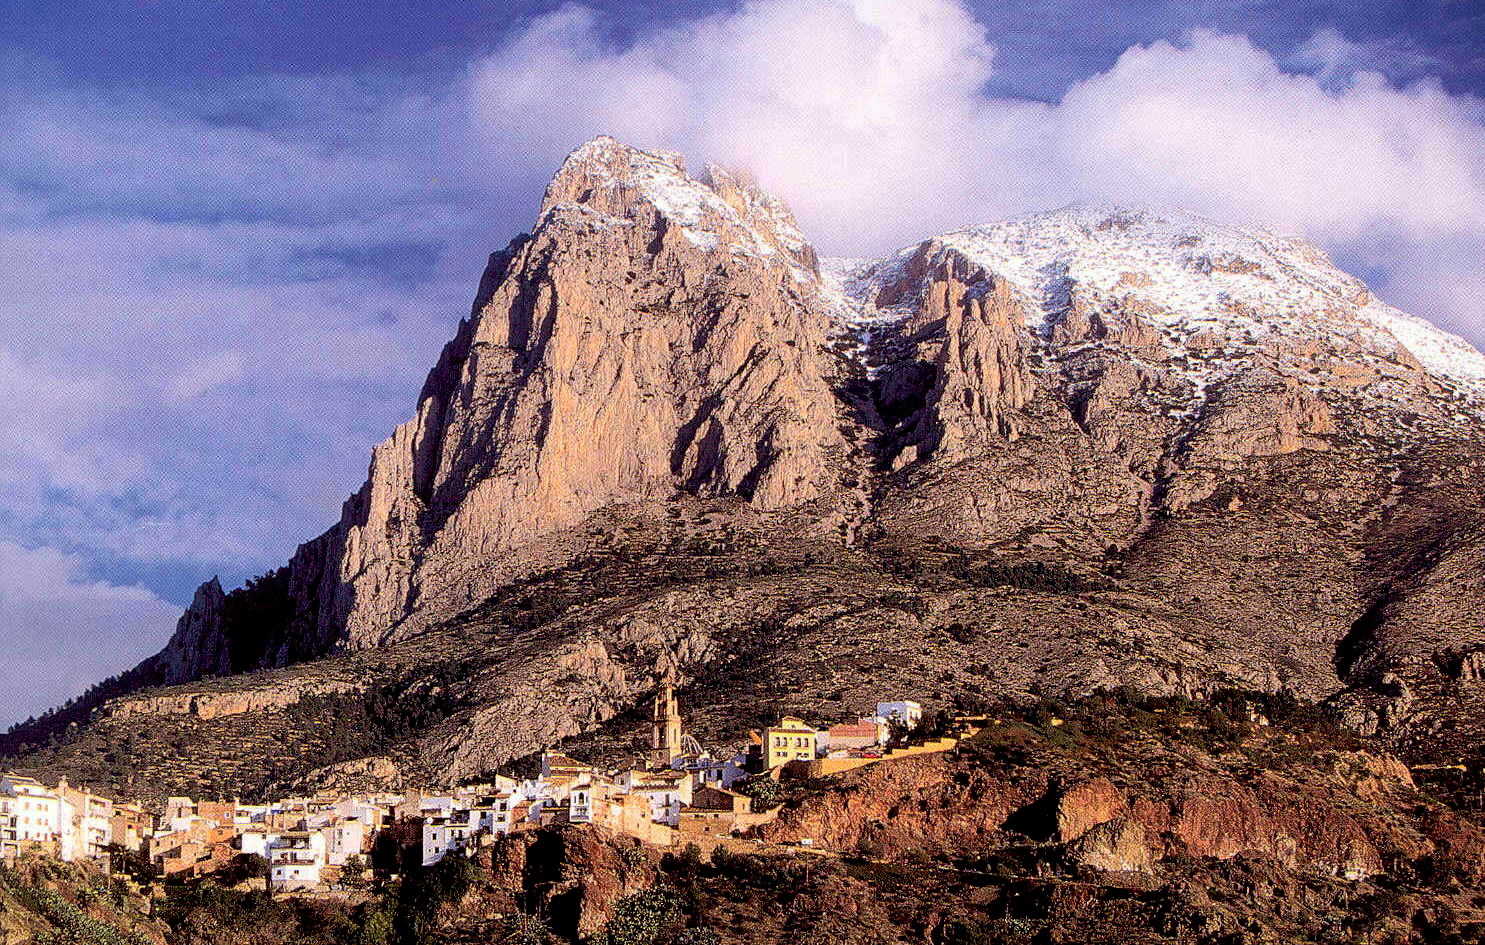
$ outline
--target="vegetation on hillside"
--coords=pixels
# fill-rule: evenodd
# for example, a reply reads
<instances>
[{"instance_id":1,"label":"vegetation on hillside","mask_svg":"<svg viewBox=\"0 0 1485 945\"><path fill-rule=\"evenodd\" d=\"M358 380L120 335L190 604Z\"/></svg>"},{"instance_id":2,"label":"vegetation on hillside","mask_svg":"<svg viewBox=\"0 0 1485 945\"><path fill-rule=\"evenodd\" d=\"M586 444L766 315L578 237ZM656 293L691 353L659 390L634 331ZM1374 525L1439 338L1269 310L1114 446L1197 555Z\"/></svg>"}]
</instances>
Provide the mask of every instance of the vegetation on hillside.
<instances>
[{"instance_id":1,"label":"vegetation on hillside","mask_svg":"<svg viewBox=\"0 0 1485 945\"><path fill-rule=\"evenodd\" d=\"M68 864L38 855L28 855L7 866L0 866L0 942L33 945L159 945L163 930L149 916L149 904L124 877L110 877L90 866Z\"/></svg>"}]
</instances>

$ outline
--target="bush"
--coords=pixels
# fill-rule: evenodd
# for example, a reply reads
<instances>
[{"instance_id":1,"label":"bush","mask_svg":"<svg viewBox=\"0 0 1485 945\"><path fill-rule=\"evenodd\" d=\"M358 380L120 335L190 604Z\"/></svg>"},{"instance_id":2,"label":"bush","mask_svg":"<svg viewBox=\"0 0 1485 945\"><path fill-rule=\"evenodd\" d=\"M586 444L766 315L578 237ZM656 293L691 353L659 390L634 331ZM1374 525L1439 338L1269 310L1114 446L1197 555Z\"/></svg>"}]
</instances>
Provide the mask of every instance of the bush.
<instances>
[{"instance_id":1,"label":"bush","mask_svg":"<svg viewBox=\"0 0 1485 945\"><path fill-rule=\"evenodd\" d=\"M720 847L713 852L712 864L719 874L747 887L771 891L800 890L816 877L828 875L839 869L835 861L815 856L785 857L746 853L732 853Z\"/></svg>"},{"instance_id":2,"label":"bush","mask_svg":"<svg viewBox=\"0 0 1485 945\"><path fill-rule=\"evenodd\" d=\"M357 886L364 885L365 881L364 873L367 867L364 858L357 853L348 857L342 869L342 882L348 885Z\"/></svg>"},{"instance_id":3,"label":"bush","mask_svg":"<svg viewBox=\"0 0 1485 945\"><path fill-rule=\"evenodd\" d=\"M782 801L782 788L778 782L764 774L754 776L733 786L735 791L753 799L755 811L767 811L779 806Z\"/></svg>"},{"instance_id":4,"label":"bush","mask_svg":"<svg viewBox=\"0 0 1485 945\"><path fill-rule=\"evenodd\" d=\"M508 921L507 940L513 945L546 945L553 940L552 934L544 922L535 916L522 914L511 917Z\"/></svg>"},{"instance_id":5,"label":"bush","mask_svg":"<svg viewBox=\"0 0 1485 945\"><path fill-rule=\"evenodd\" d=\"M353 945L393 945L395 929L395 918L393 908L384 906L374 909L369 909L360 916L359 926Z\"/></svg>"},{"instance_id":6,"label":"bush","mask_svg":"<svg viewBox=\"0 0 1485 945\"><path fill-rule=\"evenodd\" d=\"M671 853L666 853L662 859L662 868L671 874L689 879L693 879L700 873L702 864L701 849L694 841L686 844L679 854Z\"/></svg>"},{"instance_id":7,"label":"bush","mask_svg":"<svg viewBox=\"0 0 1485 945\"><path fill-rule=\"evenodd\" d=\"M1057 594L1075 594L1097 589L1097 585L1059 565L1036 561L1020 563L992 563L976 566L963 562L954 569L955 576L971 585L984 588L1007 587Z\"/></svg>"},{"instance_id":8,"label":"bush","mask_svg":"<svg viewBox=\"0 0 1485 945\"><path fill-rule=\"evenodd\" d=\"M668 934L673 933L683 920L679 898L674 891L663 887L658 887L623 898L616 904L613 916L602 931L594 939L594 945L652 945Z\"/></svg>"},{"instance_id":9,"label":"bush","mask_svg":"<svg viewBox=\"0 0 1485 945\"><path fill-rule=\"evenodd\" d=\"M466 896L479 875L478 867L466 856L454 853L446 856L433 866L414 870L405 879L399 892L395 922L395 940L406 945L415 945L423 940L425 931L432 925L438 913L444 906L458 902Z\"/></svg>"}]
</instances>

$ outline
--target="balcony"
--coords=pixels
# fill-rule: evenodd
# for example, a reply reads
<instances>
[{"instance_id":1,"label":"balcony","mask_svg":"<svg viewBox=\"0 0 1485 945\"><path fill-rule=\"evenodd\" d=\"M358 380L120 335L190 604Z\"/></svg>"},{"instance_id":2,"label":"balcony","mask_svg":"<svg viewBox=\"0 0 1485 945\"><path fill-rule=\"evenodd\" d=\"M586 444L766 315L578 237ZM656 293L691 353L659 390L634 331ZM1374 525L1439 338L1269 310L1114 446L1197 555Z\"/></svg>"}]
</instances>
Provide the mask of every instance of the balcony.
<instances>
[{"instance_id":1,"label":"balcony","mask_svg":"<svg viewBox=\"0 0 1485 945\"><path fill-rule=\"evenodd\" d=\"M285 866L310 866L320 864L320 858L310 853L291 853L285 854L275 853L271 862L274 867Z\"/></svg>"}]
</instances>

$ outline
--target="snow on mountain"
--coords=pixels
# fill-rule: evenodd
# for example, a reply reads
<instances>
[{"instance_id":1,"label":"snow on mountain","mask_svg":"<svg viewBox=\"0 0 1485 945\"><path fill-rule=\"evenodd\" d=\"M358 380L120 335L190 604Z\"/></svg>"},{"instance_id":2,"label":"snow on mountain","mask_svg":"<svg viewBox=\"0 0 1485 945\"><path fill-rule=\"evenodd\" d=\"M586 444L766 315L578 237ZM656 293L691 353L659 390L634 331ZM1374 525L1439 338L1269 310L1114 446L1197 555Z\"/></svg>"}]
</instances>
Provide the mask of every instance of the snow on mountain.
<instances>
[{"instance_id":1,"label":"snow on mountain","mask_svg":"<svg viewBox=\"0 0 1485 945\"><path fill-rule=\"evenodd\" d=\"M1103 206L1077 206L996 223L973 226L938 237L936 242L959 251L997 277L1005 279L1035 304L1028 308L1028 328L1043 335L1076 298L1093 304L1119 300L1137 301L1142 315L1175 339L1206 333L1239 342L1236 347L1252 349L1268 340L1306 338L1338 341L1388 358L1404 349L1437 379L1470 395L1485 396L1485 357L1467 342L1377 300L1360 280L1338 269L1325 253L1307 241L1253 227L1224 224L1184 211L1155 212ZM917 247L909 247L881 261L835 260L826 265L827 290L846 321L864 331L897 315L875 308L875 289L895 278Z\"/></svg>"},{"instance_id":2,"label":"snow on mountain","mask_svg":"<svg viewBox=\"0 0 1485 945\"><path fill-rule=\"evenodd\" d=\"M601 136L577 148L568 157L547 195L546 206L592 214L593 190L608 191L608 200L597 201L603 205L627 206L620 192L634 190L692 245L705 251L723 251L739 256L783 263L797 282L811 281L813 252L785 204L760 189L746 175L708 164L698 178L689 175L682 155L666 151L648 151L626 146L611 138ZM631 221L614 217L606 225L629 225Z\"/></svg>"}]
</instances>

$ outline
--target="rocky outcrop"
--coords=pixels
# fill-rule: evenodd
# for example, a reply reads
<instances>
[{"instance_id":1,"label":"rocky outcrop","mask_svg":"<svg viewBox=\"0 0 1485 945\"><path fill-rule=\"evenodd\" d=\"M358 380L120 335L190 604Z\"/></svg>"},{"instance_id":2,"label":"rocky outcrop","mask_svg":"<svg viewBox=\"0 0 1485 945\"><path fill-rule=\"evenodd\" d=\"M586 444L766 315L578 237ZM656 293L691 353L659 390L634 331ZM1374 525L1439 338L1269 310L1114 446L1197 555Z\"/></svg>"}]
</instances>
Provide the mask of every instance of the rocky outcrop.
<instances>
[{"instance_id":1,"label":"rocky outcrop","mask_svg":"<svg viewBox=\"0 0 1485 945\"><path fill-rule=\"evenodd\" d=\"M1144 873L1153 871L1154 859L1151 850L1152 846L1144 826L1139 822L1125 816L1097 824L1070 845L1068 853L1071 860L1081 866L1104 872L1129 872Z\"/></svg>"},{"instance_id":2,"label":"rocky outcrop","mask_svg":"<svg viewBox=\"0 0 1485 945\"><path fill-rule=\"evenodd\" d=\"M316 768L286 787L295 796L319 793L332 793L342 796L373 793L394 792L405 788L410 782L398 764L392 759L380 756L373 756Z\"/></svg>"},{"instance_id":3,"label":"rocky outcrop","mask_svg":"<svg viewBox=\"0 0 1485 945\"><path fill-rule=\"evenodd\" d=\"M917 320L942 327L943 341L934 360L935 383L912 448L919 459L941 450L946 456L955 457L982 453L1020 435L1020 411L1029 402L1035 389L1018 326L1023 319L1023 303L1004 280L997 280L959 254L945 251L927 276Z\"/></svg>"},{"instance_id":4,"label":"rocky outcrop","mask_svg":"<svg viewBox=\"0 0 1485 945\"><path fill-rule=\"evenodd\" d=\"M520 572L510 553L540 537L577 525L599 508L663 502L676 495L736 498L765 513L828 499L839 487L838 459L845 451L824 347L832 327L812 299L816 291L815 257L782 204L736 176L711 167L701 181L689 178L679 156L644 152L601 138L573 152L548 188L536 228L491 258L473 310L424 386L416 416L374 451L367 485L347 503L340 525L296 555L293 576L305 634L332 645L354 648L377 644L467 605Z\"/></svg>"},{"instance_id":5,"label":"rocky outcrop","mask_svg":"<svg viewBox=\"0 0 1485 945\"><path fill-rule=\"evenodd\" d=\"M196 590L192 603L179 620L175 631L163 650L155 659L162 682L175 683L231 673L230 644L224 632L223 613L225 594L218 579L214 577Z\"/></svg>"},{"instance_id":6,"label":"rocky outcrop","mask_svg":"<svg viewBox=\"0 0 1485 945\"><path fill-rule=\"evenodd\" d=\"M1055 835L1060 842L1067 843L1078 839L1097 826L1113 821L1128 812L1128 806L1122 793L1106 778L1088 780L1057 790L1055 798Z\"/></svg>"},{"instance_id":7,"label":"rocky outcrop","mask_svg":"<svg viewBox=\"0 0 1485 945\"><path fill-rule=\"evenodd\" d=\"M920 856L970 855L978 849L1010 843L1016 834L1059 846L1071 862L1104 871L1151 872L1172 856L1227 860L1238 856L1263 857L1289 868L1354 880L1383 870L1381 848L1406 849L1414 857L1427 851L1415 835L1395 833L1383 816L1360 813L1357 797L1382 810L1412 786L1406 770L1393 760L1356 753L1323 773L1267 772L1247 785L1213 769L1196 773L1172 785L1139 784L1120 789L1107 776L1063 782L1057 768L1024 767L1006 776L953 756L884 762L844 777L838 787L784 808L777 820L758 829L764 839L788 844L808 837L815 846L892 860Z\"/></svg>"},{"instance_id":8,"label":"rocky outcrop","mask_svg":"<svg viewBox=\"0 0 1485 945\"><path fill-rule=\"evenodd\" d=\"M523 912L545 917L552 931L574 940L585 940L603 929L619 899L652 887L657 879L656 867L638 840L616 835L600 827L584 825L552 830L519 833L500 838L494 846L480 854L509 913Z\"/></svg>"},{"instance_id":9,"label":"rocky outcrop","mask_svg":"<svg viewBox=\"0 0 1485 945\"><path fill-rule=\"evenodd\" d=\"M204 720L285 708L296 704L306 697L359 692L365 683L348 680L324 680L309 684L297 680L286 685L243 686L214 691L166 690L153 695L124 697L106 702L97 713L101 718L124 720L134 717L156 717L178 715Z\"/></svg>"},{"instance_id":10,"label":"rocky outcrop","mask_svg":"<svg viewBox=\"0 0 1485 945\"><path fill-rule=\"evenodd\" d=\"M882 762L846 777L841 789L783 810L777 820L758 829L758 835L769 842L796 843L808 837L812 844L825 849L891 859L911 851L930 851L941 854L984 847L998 838L1009 817L1044 796L1048 783L1043 775L1031 771L1024 782L1009 783L978 769L955 778L953 761L936 756Z\"/></svg>"}]
</instances>

